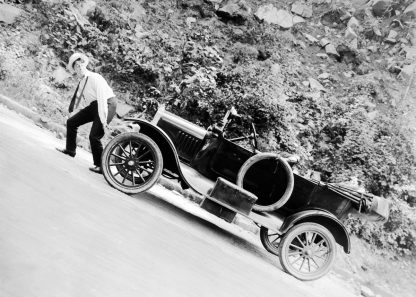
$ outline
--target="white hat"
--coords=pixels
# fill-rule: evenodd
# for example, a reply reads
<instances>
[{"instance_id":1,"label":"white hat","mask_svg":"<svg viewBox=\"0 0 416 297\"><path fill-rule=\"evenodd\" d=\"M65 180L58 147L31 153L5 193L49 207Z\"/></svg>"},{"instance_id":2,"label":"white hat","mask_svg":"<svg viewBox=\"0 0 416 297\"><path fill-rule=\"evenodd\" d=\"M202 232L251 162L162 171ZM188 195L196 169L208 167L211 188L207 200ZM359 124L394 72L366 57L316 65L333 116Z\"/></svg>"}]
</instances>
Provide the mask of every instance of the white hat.
<instances>
[{"instance_id":1,"label":"white hat","mask_svg":"<svg viewBox=\"0 0 416 297\"><path fill-rule=\"evenodd\" d=\"M73 65L77 60L82 59L84 62L86 67L87 64L88 66L89 60L89 59L85 54L81 53L75 53L70 56L67 66L67 69L70 71L74 71Z\"/></svg>"}]
</instances>

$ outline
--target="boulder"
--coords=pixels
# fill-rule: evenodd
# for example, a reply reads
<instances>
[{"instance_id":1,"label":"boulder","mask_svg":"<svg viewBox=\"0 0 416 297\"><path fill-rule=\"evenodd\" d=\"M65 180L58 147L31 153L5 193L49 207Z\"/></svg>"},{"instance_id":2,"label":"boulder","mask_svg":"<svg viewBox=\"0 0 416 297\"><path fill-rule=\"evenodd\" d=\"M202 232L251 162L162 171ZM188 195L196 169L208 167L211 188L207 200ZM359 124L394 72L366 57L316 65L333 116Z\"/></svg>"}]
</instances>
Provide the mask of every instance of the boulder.
<instances>
[{"instance_id":1,"label":"boulder","mask_svg":"<svg viewBox=\"0 0 416 297\"><path fill-rule=\"evenodd\" d=\"M255 17L258 19L267 23L277 24L277 17L278 9L271 4L267 4L269 5L260 6L257 10L255 14Z\"/></svg>"},{"instance_id":2,"label":"boulder","mask_svg":"<svg viewBox=\"0 0 416 297\"><path fill-rule=\"evenodd\" d=\"M80 2L77 7L81 15L86 16L91 12L93 12L95 9L97 5L97 4L95 1L91 0L85 0L87 1Z\"/></svg>"},{"instance_id":3,"label":"boulder","mask_svg":"<svg viewBox=\"0 0 416 297\"><path fill-rule=\"evenodd\" d=\"M330 45L330 41L326 38L322 38L320 41L321 48L322 47L326 47L329 43Z\"/></svg>"},{"instance_id":4,"label":"boulder","mask_svg":"<svg viewBox=\"0 0 416 297\"><path fill-rule=\"evenodd\" d=\"M278 64L276 63L272 65L271 67L271 71L275 76L276 74L276 76L281 74L281 66Z\"/></svg>"},{"instance_id":5,"label":"boulder","mask_svg":"<svg viewBox=\"0 0 416 297\"><path fill-rule=\"evenodd\" d=\"M66 71L66 69L60 66L58 66L54 71L52 74L52 76L55 82L60 83L61 83L71 76L71 74Z\"/></svg>"},{"instance_id":6,"label":"boulder","mask_svg":"<svg viewBox=\"0 0 416 297\"><path fill-rule=\"evenodd\" d=\"M323 73L318 76L318 79L322 80L326 80L330 78L330 74L326 72Z\"/></svg>"},{"instance_id":7,"label":"boulder","mask_svg":"<svg viewBox=\"0 0 416 297\"><path fill-rule=\"evenodd\" d=\"M325 46L325 50L328 56L332 56L338 58L339 56L339 54L337 50L333 44L329 44Z\"/></svg>"},{"instance_id":8,"label":"boulder","mask_svg":"<svg viewBox=\"0 0 416 297\"><path fill-rule=\"evenodd\" d=\"M121 118L122 118L130 112L134 111L135 109L135 108L129 105L124 103L118 102L117 106L117 110L116 112L118 117Z\"/></svg>"},{"instance_id":9,"label":"boulder","mask_svg":"<svg viewBox=\"0 0 416 297\"><path fill-rule=\"evenodd\" d=\"M277 16L277 25L284 29L288 29L292 27L293 25L293 16L288 12L284 10L279 10Z\"/></svg>"},{"instance_id":10,"label":"boulder","mask_svg":"<svg viewBox=\"0 0 416 297\"><path fill-rule=\"evenodd\" d=\"M259 7L255 14L256 18L265 22L278 25L286 30L294 25L293 20L293 16L288 12L284 10L279 10L271 4L267 5L266 5Z\"/></svg>"},{"instance_id":11,"label":"boulder","mask_svg":"<svg viewBox=\"0 0 416 297\"><path fill-rule=\"evenodd\" d=\"M406 81L407 81L413 76L416 69L416 63L412 64L403 66L399 75L400 78Z\"/></svg>"},{"instance_id":12,"label":"boulder","mask_svg":"<svg viewBox=\"0 0 416 297\"><path fill-rule=\"evenodd\" d=\"M22 13L22 10L9 4L1 4L0 2L0 23L2 22L7 24L11 24L15 22L16 18Z\"/></svg>"},{"instance_id":13,"label":"boulder","mask_svg":"<svg viewBox=\"0 0 416 297\"><path fill-rule=\"evenodd\" d=\"M303 23L307 21L303 18L299 16L295 15L294 17L293 15L293 23L294 25L299 23Z\"/></svg>"},{"instance_id":14,"label":"boulder","mask_svg":"<svg viewBox=\"0 0 416 297\"><path fill-rule=\"evenodd\" d=\"M313 7L304 4L299 1L292 4L291 12L305 18L311 18L313 13L312 8Z\"/></svg>"},{"instance_id":15,"label":"boulder","mask_svg":"<svg viewBox=\"0 0 416 297\"><path fill-rule=\"evenodd\" d=\"M394 30L390 30L388 37L384 40L387 42L390 43L396 43L397 41L396 37L397 39L398 33Z\"/></svg>"},{"instance_id":16,"label":"boulder","mask_svg":"<svg viewBox=\"0 0 416 297\"><path fill-rule=\"evenodd\" d=\"M347 24L347 27L352 29L355 30L359 30L360 26L360 24L358 20L354 17L350 18L350 19Z\"/></svg>"},{"instance_id":17,"label":"boulder","mask_svg":"<svg viewBox=\"0 0 416 297\"><path fill-rule=\"evenodd\" d=\"M318 43L318 39L317 39L313 36L306 33L303 33L303 34L308 41L312 43Z\"/></svg>"},{"instance_id":18,"label":"boulder","mask_svg":"<svg viewBox=\"0 0 416 297\"><path fill-rule=\"evenodd\" d=\"M375 17L380 17L387 16L390 14L392 3L394 1L390 0L377 0L379 1L374 1L372 7L372 12Z\"/></svg>"},{"instance_id":19,"label":"boulder","mask_svg":"<svg viewBox=\"0 0 416 297\"><path fill-rule=\"evenodd\" d=\"M316 79L312 78L308 78L309 86L312 90L317 90L326 92L326 90Z\"/></svg>"},{"instance_id":20,"label":"boulder","mask_svg":"<svg viewBox=\"0 0 416 297\"><path fill-rule=\"evenodd\" d=\"M317 53L316 56L322 59L325 59L329 57L328 54L324 53Z\"/></svg>"},{"instance_id":21,"label":"boulder","mask_svg":"<svg viewBox=\"0 0 416 297\"><path fill-rule=\"evenodd\" d=\"M358 36L355 32L351 27L347 27L346 32L345 30L345 34L344 36L346 40L350 40L357 39L358 37Z\"/></svg>"},{"instance_id":22,"label":"boulder","mask_svg":"<svg viewBox=\"0 0 416 297\"><path fill-rule=\"evenodd\" d=\"M228 0L225 4L216 11L216 14L221 18L227 21L231 21L237 23L237 24L241 24L245 23L250 17L251 15L251 9L249 5L247 4L245 0Z\"/></svg>"},{"instance_id":23,"label":"boulder","mask_svg":"<svg viewBox=\"0 0 416 297\"><path fill-rule=\"evenodd\" d=\"M416 47L408 47L408 46L404 48L404 49L406 53L406 59L409 60L416 60Z\"/></svg>"}]
</instances>

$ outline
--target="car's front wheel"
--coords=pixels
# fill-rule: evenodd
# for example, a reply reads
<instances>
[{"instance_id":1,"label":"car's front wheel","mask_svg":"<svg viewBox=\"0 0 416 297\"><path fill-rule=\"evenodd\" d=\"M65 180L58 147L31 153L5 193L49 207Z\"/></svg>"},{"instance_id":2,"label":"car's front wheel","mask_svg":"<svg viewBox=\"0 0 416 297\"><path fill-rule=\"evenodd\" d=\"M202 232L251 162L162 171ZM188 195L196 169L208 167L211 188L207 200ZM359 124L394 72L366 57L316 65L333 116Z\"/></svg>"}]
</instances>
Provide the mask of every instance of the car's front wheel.
<instances>
[{"instance_id":1,"label":"car's front wheel","mask_svg":"<svg viewBox=\"0 0 416 297\"><path fill-rule=\"evenodd\" d=\"M104 177L110 185L124 193L133 194L145 191L152 187L158 181L163 169L163 160L161 151L155 142L149 137L140 133L124 133L118 135L108 143L103 152L102 159L102 168Z\"/></svg>"}]
</instances>

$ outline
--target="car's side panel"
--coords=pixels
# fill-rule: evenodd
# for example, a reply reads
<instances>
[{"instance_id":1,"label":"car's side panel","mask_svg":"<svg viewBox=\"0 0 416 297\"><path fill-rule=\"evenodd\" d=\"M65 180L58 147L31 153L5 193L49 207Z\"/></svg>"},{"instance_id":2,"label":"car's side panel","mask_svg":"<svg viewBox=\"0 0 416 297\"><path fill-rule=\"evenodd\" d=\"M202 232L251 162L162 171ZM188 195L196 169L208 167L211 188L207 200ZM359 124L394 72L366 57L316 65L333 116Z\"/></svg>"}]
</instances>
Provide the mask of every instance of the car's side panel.
<instances>
[{"instance_id":1,"label":"car's side panel","mask_svg":"<svg viewBox=\"0 0 416 297\"><path fill-rule=\"evenodd\" d=\"M163 109L159 109L152 121L152 124L161 128L169 137L173 143L181 160L187 164L189 164L204 144L204 140L207 133L206 130L169 112Z\"/></svg>"},{"instance_id":2,"label":"car's side panel","mask_svg":"<svg viewBox=\"0 0 416 297\"><path fill-rule=\"evenodd\" d=\"M345 227L334 215L326 211L318 209L310 209L308 210L301 211L290 216L286 217L280 229L280 233L285 233L294 225L306 222L310 222L317 223L327 228L333 235L337 243L341 245L346 253L350 253L351 244L349 236Z\"/></svg>"}]
</instances>

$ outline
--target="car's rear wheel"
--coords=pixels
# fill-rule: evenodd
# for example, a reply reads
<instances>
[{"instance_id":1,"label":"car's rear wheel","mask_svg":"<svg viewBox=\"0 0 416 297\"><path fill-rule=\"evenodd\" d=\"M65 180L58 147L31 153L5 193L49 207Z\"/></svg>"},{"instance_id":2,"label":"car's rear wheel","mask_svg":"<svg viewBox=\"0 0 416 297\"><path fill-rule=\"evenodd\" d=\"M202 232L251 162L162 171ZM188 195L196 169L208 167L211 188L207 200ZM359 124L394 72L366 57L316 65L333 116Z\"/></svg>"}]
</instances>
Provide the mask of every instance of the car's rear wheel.
<instances>
[{"instance_id":1,"label":"car's rear wheel","mask_svg":"<svg viewBox=\"0 0 416 297\"><path fill-rule=\"evenodd\" d=\"M124 193L133 194L142 192L147 190L155 184L161 175L163 168L163 160L161 151L155 142L149 137L143 134L137 133L124 133L118 135L108 143L103 152L102 159L102 168L104 177L110 185Z\"/></svg>"},{"instance_id":2,"label":"car's rear wheel","mask_svg":"<svg viewBox=\"0 0 416 297\"><path fill-rule=\"evenodd\" d=\"M292 170L286 160L273 153L260 153L251 157L243 164L238 173L236 184L241 187L251 192L256 195L258 199L253 207L253 210L262 211L272 211L280 208L288 201L292 193L294 185L294 178Z\"/></svg>"},{"instance_id":3,"label":"car's rear wheel","mask_svg":"<svg viewBox=\"0 0 416 297\"><path fill-rule=\"evenodd\" d=\"M279 254L280 262L285 271L297 278L305 281L317 279L325 275L331 268L336 256L336 242L333 236L329 230L321 225L314 223L302 223L291 228L283 237L279 245Z\"/></svg>"},{"instance_id":4,"label":"car's rear wheel","mask_svg":"<svg viewBox=\"0 0 416 297\"><path fill-rule=\"evenodd\" d=\"M273 254L278 255L279 251L278 249L281 239L282 235L279 233L275 231L273 231L263 226L261 226L260 231L260 239L262 244L267 251Z\"/></svg>"}]
</instances>

